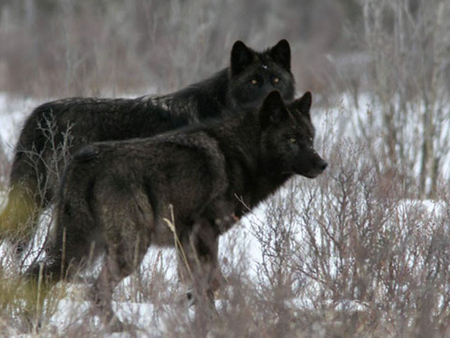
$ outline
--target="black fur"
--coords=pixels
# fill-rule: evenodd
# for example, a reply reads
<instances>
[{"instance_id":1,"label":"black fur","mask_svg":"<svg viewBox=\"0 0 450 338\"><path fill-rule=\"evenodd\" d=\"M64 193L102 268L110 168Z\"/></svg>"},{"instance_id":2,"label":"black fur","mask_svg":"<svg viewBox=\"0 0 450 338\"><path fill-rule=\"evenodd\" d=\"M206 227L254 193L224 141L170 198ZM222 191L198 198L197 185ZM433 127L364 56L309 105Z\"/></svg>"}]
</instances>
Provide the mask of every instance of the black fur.
<instances>
[{"instance_id":1,"label":"black fur","mask_svg":"<svg viewBox=\"0 0 450 338\"><path fill-rule=\"evenodd\" d=\"M240 41L235 42L232 49L230 66L208 79L171 94L157 97L146 96L134 99L116 99L72 98L46 103L36 108L26 121L17 144L10 179L10 191L7 205L0 217L0 236L21 240L23 246L34 233L39 213L51 203L58 187L60 174L73 153L82 146L94 142L148 137L193 123L219 117L232 111L241 112L241 108L255 108L259 106L266 95L276 88L287 102L292 101L294 94L294 80L290 70L290 48L287 40L281 40L277 45L263 52L255 52Z\"/></svg>"},{"instance_id":2,"label":"black fur","mask_svg":"<svg viewBox=\"0 0 450 338\"><path fill-rule=\"evenodd\" d=\"M192 285L198 298L205 294L210 301L214 290L220 286L221 275L217 260L218 238L252 208L273 193L293 175L302 175L313 179L324 171L327 164L313 148L314 129L309 114L312 96L309 92L286 108L278 91L268 95L260 110L245 111L219 121L187 127L177 131L146 139L92 144L78 152L66 171L56 212L56 231L46 259L43 263L46 280L56 283L61 277L61 270L70 278L84 265L94 242L97 254L106 253L102 271L92 290L94 300L107 315L108 321L113 319L110 305L112 293L116 285L140 264L150 245L175 245L174 236L168 225L173 225L181 247L179 268L183 279ZM40 265L36 264L26 273L33 278L38 278Z\"/></svg>"}]
</instances>

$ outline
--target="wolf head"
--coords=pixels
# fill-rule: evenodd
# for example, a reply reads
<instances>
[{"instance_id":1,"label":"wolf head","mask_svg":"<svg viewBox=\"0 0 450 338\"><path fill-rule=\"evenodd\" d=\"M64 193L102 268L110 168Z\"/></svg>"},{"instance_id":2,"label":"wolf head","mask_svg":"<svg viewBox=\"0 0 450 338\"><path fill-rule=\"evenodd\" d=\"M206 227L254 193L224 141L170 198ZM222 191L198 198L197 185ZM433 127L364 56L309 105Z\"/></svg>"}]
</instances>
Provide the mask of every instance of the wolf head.
<instances>
[{"instance_id":1,"label":"wolf head","mask_svg":"<svg viewBox=\"0 0 450 338\"><path fill-rule=\"evenodd\" d=\"M282 98L279 92L275 91L270 93L264 101L259 113L262 132L261 152L271 173L277 175L288 175L297 174L310 178L314 178L321 174L326 168L328 164L319 155L314 148L314 140L315 132L311 121L310 112L312 97L310 92L306 92L301 98L296 100L287 106L283 102Z\"/></svg>"},{"instance_id":2,"label":"wolf head","mask_svg":"<svg viewBox=\"0 0 450 338\"><path fill-rule=\"evenodd\" d=\"M243 108L259 108L265 97L272 91L277 90L285 102L292 102L295 89L295 83L294 78L291 72L291 52L289 42L283 39L273 47L261 53L256 52L248 47L241 41L236 41L233 46L231 54L230 79L229 85L230 95L236 106Z\"/></svg>"}]
</instances>

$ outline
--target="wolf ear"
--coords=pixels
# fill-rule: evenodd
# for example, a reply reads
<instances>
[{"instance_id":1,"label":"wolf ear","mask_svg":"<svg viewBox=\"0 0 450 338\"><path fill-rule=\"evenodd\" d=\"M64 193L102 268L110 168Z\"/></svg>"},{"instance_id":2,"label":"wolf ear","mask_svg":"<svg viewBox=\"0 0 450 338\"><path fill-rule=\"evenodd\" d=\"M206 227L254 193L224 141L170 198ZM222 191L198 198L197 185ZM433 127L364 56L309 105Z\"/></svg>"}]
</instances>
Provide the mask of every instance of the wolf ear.
<instances>
[{"instance_id":1,"label":"wolf ear","mask_svg":"<svg viewBox=\"0 0 450 338\"><path fill-rule=\"evenodd\" d=\"M282 39L273 47L269 50L269 54L273 61L277 63L282 65L285 69L290 70L291 68L291 52L290 45L288 41L284 39Z\"/></svg>"},{"instance_id":2,"label":"wolf ear","mask_svg":"<svg viewBox=\"0 0 450 338\"><path fill-rule=\"evenodd\" d=\"M238 40L234 44L232 48L231 55L231 67L232 75L236 75L242 71L252 63L255 57L255 52L245 45L242 41Z\"/></svg>"},{"instance_id":3,"label":"wolf ear","mask_svg":"<svg viewBox=\"0 0 450 338\"><path fill-rule=\"evenodd\" d=\"M295 108L297 110L302 114L309 119L311 119L310 113L310 109L312 104L312 95L310 91L307 91L302 97L294 101L292 104Z\"/></svg>"},{"instance_id":4,"label":"wolf ear","mask_svg":"<svg viewBox=\"0 0 450 338\"><path fill-rule=\"evenodd\" d=\"M288 112L285 106L281 96L278 91L273 91L268 94L263 103L260 110L260 118L261 124L263 129L269 125L273 124L277 124L284 120L288 117Z\"/></svg>"}]
</instances>

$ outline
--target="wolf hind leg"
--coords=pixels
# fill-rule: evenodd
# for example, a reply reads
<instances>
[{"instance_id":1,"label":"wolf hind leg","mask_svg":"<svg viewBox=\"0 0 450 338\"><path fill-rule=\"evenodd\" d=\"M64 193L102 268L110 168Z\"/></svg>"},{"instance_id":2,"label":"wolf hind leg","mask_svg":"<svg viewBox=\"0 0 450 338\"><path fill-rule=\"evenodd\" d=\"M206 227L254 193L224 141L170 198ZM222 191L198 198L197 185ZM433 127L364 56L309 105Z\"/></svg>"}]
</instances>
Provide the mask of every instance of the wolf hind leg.
<instances>
[{"instance_id":1,"label":"wolf hind leg","mask_svg":"<svg viewBox=\"0 0 450 338\"><path fill-rule=\"evenodd\" d=\"M116 286L125 278L132 274L141 263L155 235L155 227L154 212L146 193L139 189L124 189L128 184L117 184L118 180L111 183L108 177L105 182L99 182L98 186L104 197L97 201L96 208L101 234L105 240L106 251L99 276L94 282L89 295L93 303L93 309L110 331L122 331L125 326L117 317L112 308L112 297Z\"/></svg>"},{"instance_id":2,"label":"wolf hind leg","mask_svg":"<svg viewBox=\"0 0 450 338\"><path fill-rule=\"evenodd\" d=\"M117 285L125 278L131 275L137 267L141 264L149 245L140 236L136 236L135 245L123 242L113 245L108 246L106 255L99 276L94 282L89 295L93 303L95 313L99 315L110 332L120 332L124 330L126 326L116 315L112 308L112 296Z\"/></svg>"},{"instance_id":3,"label":"wolf hind leg","mask_svg":"<svg viewBox=\"0 0 450 338\"><path fill-rule=\"evenodd\" d=\"M33 330L37 331L41 324L44 312L44 304L47 297L53 286L62 280L72 280L84 266L83 261L75 257L69 258L70 263L66 264L65 259L60 250L52 250L43 261L36 262L29 267L24 274L25 279L24 298L28 304L26 308L30 323L33 323Z\"/></svg>"},{"instance_id":4,"label":"wolf hind leg","mask_svg":"<svg viewBox=\"0 0 450 338\"><path fill-rule=\"evenodd\" d=\"M52 285L62 280L71 281L76 279L79 273L85 269L91 259L95 259L95 257L90 257L89 252L89 248L95 246L95 243L79 243L70 241L67 241L67 245L65 239L56 241L49 249L46 256L43 261L36 262L29 267L25 273L25 276L37 280L41 276L46 284ZM100 250L94 250L93 256L97 255Z\"/></svg>"}]
</instances>

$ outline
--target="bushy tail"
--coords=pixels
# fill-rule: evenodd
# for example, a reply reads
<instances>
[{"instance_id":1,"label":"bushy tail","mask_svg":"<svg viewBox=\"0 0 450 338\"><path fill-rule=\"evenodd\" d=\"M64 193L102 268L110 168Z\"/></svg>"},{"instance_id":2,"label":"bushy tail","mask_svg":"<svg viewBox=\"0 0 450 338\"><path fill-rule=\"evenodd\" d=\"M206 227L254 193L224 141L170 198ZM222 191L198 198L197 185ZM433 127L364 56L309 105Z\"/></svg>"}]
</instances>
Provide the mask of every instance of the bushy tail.
<instances>
[{"instance_id":1,"label":"bushy tail","mask_svg":"<svg viewBox=\"0 0 450 338\"><path fill-rule=\"evenodd\" d=\"M100 250L99 243L103 243L98 235L96 220L93 213L92 196L95 185L95 175L90 167L92 162L88 159L77 156L67 168L63 177L56 207L55 220L45 260L30 267L27 273L31 276L36 277L40 270L40 265L43 265L44 276L54 281L63 278L71 279L74 275L95 259Z\"/></svg>"},{"instance_id":2,"label":"bushy tail","mask_svg":"<svg viewBox=\"0 0 450 338\"><path fill-rule=\"evenodd\" d=\"M19 251L22 251L26 246L36 231L37 223L40 213L41 207L40 199L35 196L37 192L35 191L33 182L23 184L21 183L12 185L8 195L7 203L0 215L0 240L7 240L14 244L16 244Z\"/></svg>"},{"instance_id":3,"label":"bushy tail","mask_svg":"<svg viewBox=\"0 0 450 338\"><path fill-rule=\"evenodd\" d=\"M71 146L67 140L68 131L59 130L57 122L53 117L51 107L41 106L34 110L25 123L16 146L10 179L10 191L8 195L8 202L0 217L0 238L7 238L14 243L19 243L19 247L25 246L36 231L40 214L52 201L54 190L59 186L59 178L65 163L70 160L69 151Z\"/></svg>"},{"instance_id":4,"label":"bushy tail","mask_svg":"<svg viewBox=\"0 0 450 338\"><path fill-rule=\"evenodd\" d=\"M10 189L8 194L7 203L0 216L0 239L6 239L13 243L18 245L19 250L25 247L36 231L39 216L46 203L47 197L41 187L47 180L46 169L43 160L43 156L44 144L40 137L33 135L33 141L30 145L30 140L23 131L15 151L10 178Z\"/></svg>"}]
</instances>

